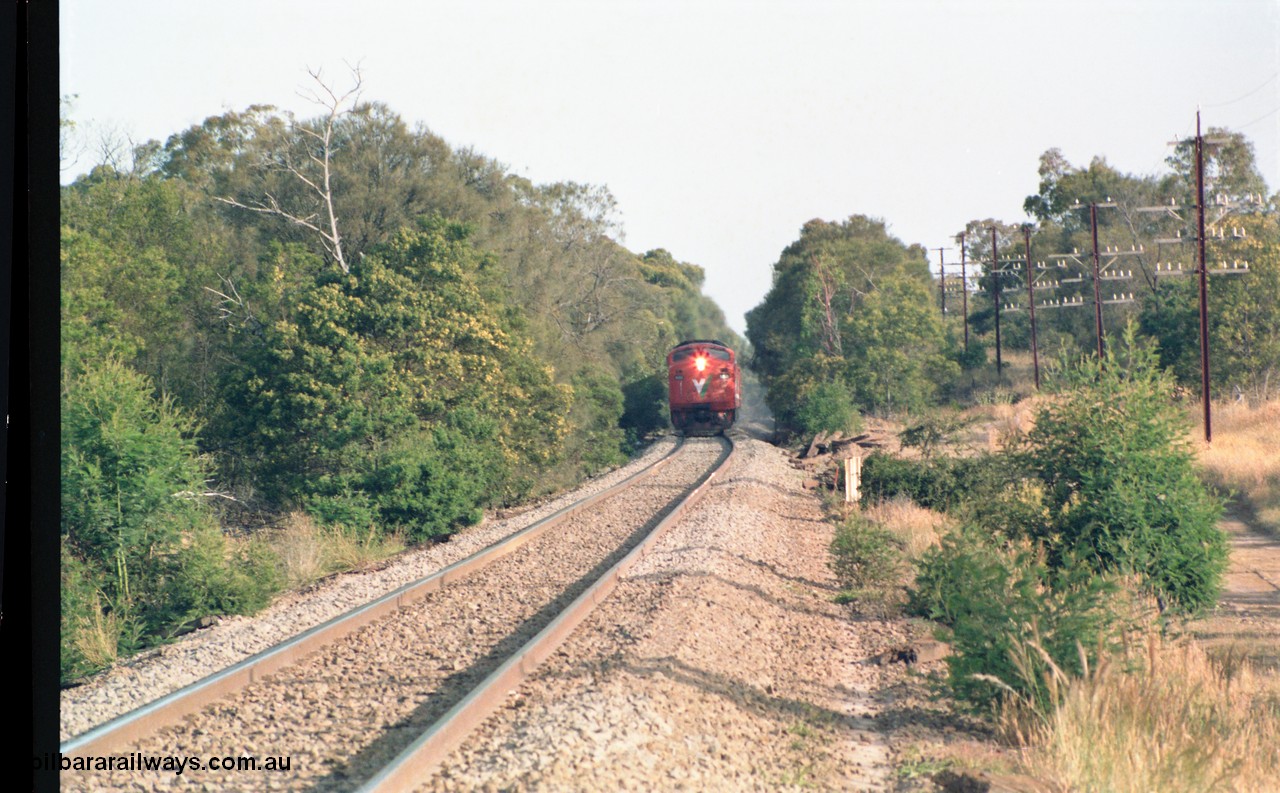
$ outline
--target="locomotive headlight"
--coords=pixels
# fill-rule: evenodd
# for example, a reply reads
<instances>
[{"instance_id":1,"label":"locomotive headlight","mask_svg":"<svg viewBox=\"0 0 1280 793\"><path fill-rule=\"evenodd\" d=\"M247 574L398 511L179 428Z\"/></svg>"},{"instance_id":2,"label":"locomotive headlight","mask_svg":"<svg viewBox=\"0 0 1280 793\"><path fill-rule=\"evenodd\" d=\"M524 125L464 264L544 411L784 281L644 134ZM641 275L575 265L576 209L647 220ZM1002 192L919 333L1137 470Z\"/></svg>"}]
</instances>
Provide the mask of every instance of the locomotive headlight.
<instances>
[{"instance_id":1,"label":"locomotive headlight","mask_svg":"<svg viewBox=\"0 0 1280 793\"><path fill-rule=\"evenodd\" d=\"M707 361L704 356L698 356L695 360L695 365L698 372L702 372L706 370Z\"/></svg>"}]
</instances>

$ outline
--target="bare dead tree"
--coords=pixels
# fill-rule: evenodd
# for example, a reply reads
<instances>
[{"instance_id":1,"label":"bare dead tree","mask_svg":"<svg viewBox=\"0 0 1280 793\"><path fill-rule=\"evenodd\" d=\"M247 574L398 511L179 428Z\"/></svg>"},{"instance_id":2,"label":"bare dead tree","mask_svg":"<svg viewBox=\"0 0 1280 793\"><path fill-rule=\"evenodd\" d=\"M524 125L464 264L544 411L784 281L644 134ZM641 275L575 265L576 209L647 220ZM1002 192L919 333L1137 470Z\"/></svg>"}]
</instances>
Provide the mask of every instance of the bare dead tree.
<instances>
[{"instance_id":1,"label":"bare dead tree","mask_svg":"<svg viewBox=\"0 0 1280 793\"><path fill-rule=\"evenodd\" d=\"M816 297L822 310L821 318L824 350L830 355L839 356L843 354L841 339L833 303L837 288L836 277L822 257L815 255L811 260L814 271L818 278L821 291Z\"/></svg>"},{"instance_id":2,"label":"bare dead tree","mask_svg":"<svg viewBox=\"0 0 1280 793\"><path fill-rule=\"evenodd\" d=\"M304 184L317 197L322 210L305 216L286 210L272 194L266 192L263 198L247 204L230 197L217 197L217 200L235 207L263 214L277 216L316 233L327 251L344 273L349 273L349 266L344 255L331 182L331 162L334 132L340 119L358 105L362 81L359 65L350 67L354 85L342 94L325 82L321 69L307 69L315 85L308 93L298 92L302 96L326 110L318 130L305 125L293 125L294 131L314 141L319 149L306 152L311 167L319 171L310 175L286 153L281 165L283 170Z\"/></svg>"},{"instance_id":3,"label":"bare dead tree","mask_svg":"<svg viewBox=\"0 0 1280 793\"><path fill-rule=\"evenodd\" d=\"M205 290L220 298L215 304L219 314L219 319L225 321L235 318L246 310L245 302L239 293L231 279L219 274L219 278L224 282L226 292L206 286Z\"/></svg>"}]
</instances>

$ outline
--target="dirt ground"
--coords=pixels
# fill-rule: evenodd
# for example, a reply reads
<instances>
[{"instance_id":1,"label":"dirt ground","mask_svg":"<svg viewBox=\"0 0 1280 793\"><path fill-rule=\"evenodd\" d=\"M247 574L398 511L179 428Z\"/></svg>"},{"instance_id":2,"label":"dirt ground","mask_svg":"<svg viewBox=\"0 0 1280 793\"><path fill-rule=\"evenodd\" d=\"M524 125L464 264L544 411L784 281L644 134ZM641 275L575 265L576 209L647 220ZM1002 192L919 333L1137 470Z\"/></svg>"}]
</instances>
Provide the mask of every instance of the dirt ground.
<instances>
[{"instance_id":1,"label":"dirt ground","mask_svg":"<svg viewBox=\"0 0 1280 793\"><path fill-rule=\"evenodd\" d=\"M1235 653L1251 661L1261 670L1280 675L1280 541L1251 525L1249 511L1237 506L1230 510L1221 524L1231 543L1231 560L1218 607L1212 615L1189 626L1191 635L1216 652Z\"/></svg>"}]
</instances>

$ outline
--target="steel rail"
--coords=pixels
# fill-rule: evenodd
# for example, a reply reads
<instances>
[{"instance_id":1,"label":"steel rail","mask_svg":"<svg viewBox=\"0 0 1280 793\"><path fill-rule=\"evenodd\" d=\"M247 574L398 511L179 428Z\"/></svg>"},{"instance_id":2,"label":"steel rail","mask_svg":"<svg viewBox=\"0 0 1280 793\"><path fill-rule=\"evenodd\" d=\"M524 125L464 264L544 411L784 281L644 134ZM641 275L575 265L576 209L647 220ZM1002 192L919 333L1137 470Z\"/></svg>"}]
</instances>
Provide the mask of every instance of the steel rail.
<instances>
[{"instance_id":1,"label":"steel rail","mask_svg":"<svg viewBox=\"0 0 1280 793\"><path fill-rule=\"evenodd\" d=\"M480 724L501 706L507 696L513 691L568 638L571 633L614 589L622 575L646 555L666 531L702 496L717 477L727 470L735 450L733 440L724 435L728 448L712 470L704 475L677 505L621 560L603 574L533 638L528 641L380 771L357 789L359 793L389 793L415 790L434 768L465 740Z\"/></svg>"},{"instance_id":2,"label":"steel rail","mask_svg":"<svg viewBox=\"0 0 1280 793\"><path fill-rule=\"evenodd\" d=\"M250 684L295 662L323 647L418 600L448 584L461 579L513 552L578 512L652 475L667 465L685 445L683 437L668 454L612 486L579 500L461 560L424 577L408 583L374 600L336 616L291 638L62 742L59 750L63 756L111 754L164 727L174 724L208 704L237 692Z\"/></svg>"}]
</instances>

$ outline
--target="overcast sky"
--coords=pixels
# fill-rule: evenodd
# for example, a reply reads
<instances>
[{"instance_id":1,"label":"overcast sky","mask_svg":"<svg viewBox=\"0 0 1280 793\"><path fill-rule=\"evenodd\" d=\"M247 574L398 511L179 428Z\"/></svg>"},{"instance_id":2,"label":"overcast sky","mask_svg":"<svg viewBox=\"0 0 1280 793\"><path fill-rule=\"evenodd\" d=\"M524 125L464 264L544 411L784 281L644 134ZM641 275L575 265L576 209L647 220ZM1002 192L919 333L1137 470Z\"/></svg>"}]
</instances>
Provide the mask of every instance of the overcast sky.
<instances>
[{"instance_id":1,"label":"overcast sky","mask_svg":"<svg viewBox=\"0 0 1280 793\"><path fill-rule=\"evenodd\" d=\"M901 241L946 247L969 218L1023 221L1022 200L1036 189L1038 155L1056 146L1077 166L1099 155L1124 172L1162 173L1170 139L1192 133L1198 105L1207 125L1237 129L1251 138L1270 190L1280 189L1280 0L977 0L729 2L723 1L446 2L295 0L61 0L61 94L77 94L71 115L85 132L116 130L140 140L160 139L227 110L268 103L310 117L316 109L297 95L317 66L341 86L348 62L362 65L365 98L384 102L412 124L421 122L455 146L471 146L537 183L567 180L607 185L618 201L627 247L639 253L658 246L707 270L707 289L737 330L770 286L771 266L807 220L864 214L882 218Z\"/></svg>"}]
</instances>

